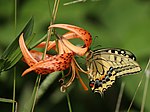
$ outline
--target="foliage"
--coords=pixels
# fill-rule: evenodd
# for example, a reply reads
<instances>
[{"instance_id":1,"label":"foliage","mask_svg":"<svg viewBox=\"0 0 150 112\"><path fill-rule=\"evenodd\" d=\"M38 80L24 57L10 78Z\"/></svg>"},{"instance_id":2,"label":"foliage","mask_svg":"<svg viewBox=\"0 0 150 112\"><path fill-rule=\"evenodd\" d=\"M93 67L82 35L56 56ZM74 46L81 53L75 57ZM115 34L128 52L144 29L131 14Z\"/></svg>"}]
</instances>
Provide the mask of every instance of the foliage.
<instances>
[{"instance_id":1,"label":"foliage","mask_svg":"<svg viewBox=\"0 0 150 112\"><path fill-rule=\"evenodd\" d=\"M65 23L72 24L83 27L85 29L91 32L92 36L96 40L92 46L100 45L103 47L111 47L128 49L129 50L136 54L137 60L140 64L144 70L148 61L150 54L149 45L150 39L150 35L149 31L150 27L149 15L150 7L150 2L147 0L104 0L96 1L88 0L74 4L64 6L63 4L72 0L61 0L60 3L57 16L55 23ZM78 81L73 82L73 86L69 90L70 98L72 106L74 112L88 112L101 110L102 111L114 111L115 109L120 87L122 81L125 82L125 90L121 104L120 110L127 110L136 89L143 73L142 71L140 74L119 78L116 83L106 92L103 98L98 94L93 94L89 88L88 92L83 91ZM36 0L18 1L17 20L17 32L21 32L22 28L30 16L34 16L34 21L35 23L33 32L37 33L34 38L35 42L43 37L47 32L47 28L49 24L50 20L50 14L53 7L53 0L49 0L50 5L50 9L47 1ZM59 91L60 84L58 82L61 76L58 76L50 86L45 90L43 95L38 100L35 110L37 112L46 112L51 111L55 112L60 111L68 111L67 103L66 101L65 94ZM0 21L1 19L0 28L0 56L2 55L9 44L13 42L14 38L14 13L13 9L14 3L6 0L0 0ZM25 64L20 61L17 65L16 88L16 101L20 103L20 108L18 107L20 112L22 111L21 109L27 101L31 95L33 88L33 84L35 81L36 75L31 74L21 78L21 74L25 68ZM13 75L11 71L6 72L2 72L0 79L0 97L3 97L11 99L12 95L12 84ZM144 83L142 83L136 96L132 108L133 111L139 111L141 105L143 94L143 87ZM12 105L0 102L0 107L2 111L10 111ZM145 111L150 111L149 102L150 102L150 98L147 93L145 105ZM86 77L83 73L82 77L88 86L87 75ZM75 40L74 43L78 43L78 40ZM47 77L45 76L41 79L43 80ZM148 89L148 94L150 91L150 86ZM15 63L19 60L20 57L17 57L17 61ZM19 45L15 44L16 48ZM143 82L144 82L146 78L145 76ZM4 70L6 70L10 67L8 67ZM1 67L3 64L1 62Z\"/></svg>"}]
</instances>

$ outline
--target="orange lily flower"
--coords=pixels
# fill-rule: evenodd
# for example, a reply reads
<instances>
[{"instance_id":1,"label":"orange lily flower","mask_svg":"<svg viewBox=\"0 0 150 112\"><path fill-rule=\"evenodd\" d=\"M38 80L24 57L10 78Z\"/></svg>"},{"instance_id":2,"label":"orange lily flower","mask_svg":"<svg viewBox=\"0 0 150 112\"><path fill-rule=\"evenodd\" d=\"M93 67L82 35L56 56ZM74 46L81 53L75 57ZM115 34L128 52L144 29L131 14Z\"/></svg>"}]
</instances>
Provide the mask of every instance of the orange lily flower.
<instances>
[{"instance_id":1,"label":"orange lily flower","mask_svg":"<svg viewBox=\"0 0 150 112\"><path fill-rule=\"evenodd\" d=\"M32 51L29 52L25 45L23 37L23 33L20 37L19 41L20 47L21 50L24 57L25 62L30 66L30 68L24 71L22 75L23 76L28 73L32 71L36 71L35 72L42 75L51 73L55 71L61 71L67 69L70 65L72 59L73 53L66 53L58 55L53 56L49 55L46 55L46 58L43 60L41 60L43 53ZM36 56L35 54L36 52Z\"/></svg>"},{"instance_id":2,"label":"orange lily flower","mask_svg":"<svg viewBox=\"0 0 150 112\"><path fill-rule=\"evenodd\" d=\"M43 53L31 50L32 51L28 51L27 47L25 45L23 37L23 33L20 37L19 42L20 48L24 57L24 61L31 67L29 68L23 72L22 76L23 76L29 72L34 71L39 74L42 75L51 73L57 71L61 71L66 69L69 67L71 67L72 73L70 80L65 84L64 83L61 87L61 91L65 91L67 87L69 87L75 78L77 75L77 77L85 90L89 90L88 89L85 85L80 77L79 72L79 71L87 73L86 71L82 70L82 69L78 64L73 56L76 54L77 55L82 56L86 53L89 48L90 44L91 46L92 39L90 33L82 28L71 25L65 24L56 24L52 25L48 28L60 28L64 29L69 30L69 32L59 37L58 44L58 55L54 55L54 56L46 54L46 56L44 60L42 60L42 57ZM68 39L78 38L84 41L84 46L76 46L69 42ZM47 50L54 49L57 51L56 49L56 45L55 41L49 41L48 47ZM42 42L36 47L45 47L46 42Z\"/></svg>"}]
</instances>

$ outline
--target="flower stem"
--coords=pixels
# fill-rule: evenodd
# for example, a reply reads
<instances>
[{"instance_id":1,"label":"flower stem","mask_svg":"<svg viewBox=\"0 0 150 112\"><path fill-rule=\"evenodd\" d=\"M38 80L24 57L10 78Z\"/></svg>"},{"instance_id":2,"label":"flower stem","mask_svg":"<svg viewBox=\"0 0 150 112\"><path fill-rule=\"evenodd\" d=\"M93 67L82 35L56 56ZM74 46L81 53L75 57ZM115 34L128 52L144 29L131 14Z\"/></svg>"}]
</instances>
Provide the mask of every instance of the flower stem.
<instances>
[{"instance_id":1,"label":"flower stem","mask_svg":"<svg viewBox=\"0 0 150 112\"><path fill-rule=\"evenodd\" d=\"M39 87L41 79L41 75L38 75L36 81L34 88L33 95L34 100L33 98L32 108L32 112L34 111L35 103L36 102L37 94ZM52 19L50 23L51 26L54 22L56 18L57 10L58 10L59 0L55 0L53 11L52 15ZM43 59L45 59L47 49L50 38L52 33L52 29L49 29L48 32L47 40L46 43L43 56Z\"/></svg>"},{"instance_id":2,"label":"flower stem","mask_svg":"<svg viewBox=\"0 0 150 112\"><path fill-rule=\"evenodd\" d=\"M69 110L69 112L72 112L71 104L69 95L66 89L66 95L68 104Z\"/></svg>"},{"instance_id":3,"label":"flower stem","mask_svg":"<svg viewBox=\"0 0 150 112\"><path fill-rule=\"evenodd\" d=\"M17 0L14 0L15 11L14 12L14 27L15 31L13 32L15 32L15 36L16 36L16 32L17 20ZM14 74L12 75L14 75L13 88L13 101L15 101L16 87L15 89L16 83L16 67L14 67ZM13 102L12 108L12 112L15 112L15 102Z\"/></svg>"},{"instance_id":4,"label":"flower stem","mask_svg":"<svg viewBox=\"0 0 150 112\"><path fill-rule=\"evenodd\" d=\"M146 79L144 88L143 97L142 101L141 108L140 112L144 112L144 108L147 94L148 87L150 75L150 58L149 61L146 67L145 71Z\"/></svg>"}]
</instances>

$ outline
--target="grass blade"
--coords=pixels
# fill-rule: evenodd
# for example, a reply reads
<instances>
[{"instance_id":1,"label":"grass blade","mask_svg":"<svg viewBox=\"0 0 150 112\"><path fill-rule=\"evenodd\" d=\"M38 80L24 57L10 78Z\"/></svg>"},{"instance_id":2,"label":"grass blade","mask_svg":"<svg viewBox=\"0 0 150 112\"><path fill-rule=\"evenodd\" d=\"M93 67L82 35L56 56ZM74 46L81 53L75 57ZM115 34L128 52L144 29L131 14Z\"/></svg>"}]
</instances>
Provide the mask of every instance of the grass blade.
<instances>
[{"instance_id":1,"label":"grass blade","mask_svg":"<svg viewBox=\"0 0 150 112\"><path fill-rule=\"evenodd\" d=\"M41 76L42 75L38 75L36 80L33 92L31 98L26 104L23 110L23 112L33 112L35 103L38 90L40 82Z\"/></svg>"},{"instance_id":2,"label":"grass blade","mask_svg":"<svg viewBox=\"0 0 150 112\"><path fill-rule=\"evenodd\" d=\"M146 98L148 87L150 75L150 58L149 61L146 67L145 71L146 79L144 89L143 97L142 101L141 108L140 112L144 112L144 109Z\"/></svg>"},{"instance_id":3,"label":"grass blade","mask_svg":"<svg viewBox=\"0 0 150 112\"><path fill-rule=\"evenodd\" d=\"M125 85L124 81L121 85L121 87L118 98L116 107L115 112L119 112L119 110L120 106L123 93Z\"/></svg>"},{"instance_id":4,"label":"grass blade","mask_svg":"<svg viewBox=\"0 0 150 112\"><path fill-rule=\"evenodd\" d=\"M131 107L134 101L136 95L143 80L143 76L145 75L142 75L141 79L137 87L133 97L128 109L127 112L130 112Z\"/></svg>"},{"instance_id":5,"label":"grass blade","mask_svg":"<svg viewBox=\"0 0 150 112\"><path fill-rule=\"evenodd\" d=\"M71 104L69 94L67 90L65 90L67 100L69 111L70 112L72 112ZM65 76L63 70L62 73L62 77L64 77Z\"/></svg>"},{"instance_id":6,"label":"grass blade","mask_svg":"<svg viewBox=\"0 0 150 112\"><path fill-rule=\"evenodd\" d=\"M0 102L11 103L15 103L17 101L12 100L12 99L0 98Z\"/></svg>"},{"instance_id":7,"label":"grass blade","mask_svg":"<svg viewBox=\"0 0 150 112\"><path fill-rule=\"evenodd\" d=\"M16 89L16 67L14 67L14 75L13 88L13 101L15 101ZM12 112L16 111L15 110L15 102L13 102L12 108Z\"/></svg>"},{"instance_id":8,"label":"grass blade","mask_svg":"<svg viewBox=\"0 0 150 112\"><path fill-rule=\"evenodd\" d=\"M27 23L24 28L21 32L12 42L13 43L10 43L4 52L1 57L3 58L1 59L7 59L10 55L11 57L11 55L14 51L17 47L18 49L19 43L18 42L20 35L20 34L24 33L24 36L25 40L29 37L31 36L33 29L34 21L32 17Z\"/></svg>"},{"instance_id":9,"label":"grass blade","mask_svg":"<svg viewBox=\"0 0 150 112\"><path fill-rule=\"evenodd\" d=\"M20 50L18 41L21 33L24 33L25 40L27 41L28 39L28 41L32 38L28 38L31 36L33 29L34 21L32 17L27 23L24 28L18 36L11 42L3 53L0 59L0 72L5 71L13 67L20 59L22 55L21 56L21 52Z\"/></svg>"},{"instance_id":10,"label":"grass blade","mask_svg":"<svg viewBox=\"0 0 150 112\"><path fill-rule=\"evenodd\" d=\"M48 88L54 81L59 75L60 73L60 71L56 71L58 72L54 72L48 75L46 78L41 84L39 88L37 99L38 100L45 92Z\"/></svg>"},{"instance_id":11,"label":"grass blade","mask_svg":"<svg viewBox=\"0 0 150 112\"><path fill-rule=\"evenodd\" d=\"M25 108L24 112L33 112L34 110L35 104L37 97L37 95L38 91L41 78L41 75L38 75L36 80L34 88L30 102L29 102L27 107ZM52 19L50 23L50 25L54 23L56 17L59 1L60 0L55 0L55 2L53 10ZM48 32L47 36L48 34L47 39L44 52L42 60L43 59L45 58L48 45L50 38L52 34L52 29L49 29Z\"/></svg>"},{"instance_id":12,"label":"grass blade","mask_svg":"<svg viewBox=\"0 0 150 112\"><path fill-rule=\"evenodd\" d=\"M15 100L3 98L0 98L0 102L9 103L13 103L14 105L14 111L12 111L12 112L16 111L15 112L17 111L17 102ZM15 106L15 104L16 104L16 105Z\"/></svg>"},{"instance_id":13,"label":"grass blade","mask_svg":"<svg viewBox=\"0 0 150 112\"><path fill-rule=\"evenodd\" d=\"M71 104L69 95L67 91L66 91L67 103L68 101L69 112L72 112Z\"/></svg>"}]
</instances>

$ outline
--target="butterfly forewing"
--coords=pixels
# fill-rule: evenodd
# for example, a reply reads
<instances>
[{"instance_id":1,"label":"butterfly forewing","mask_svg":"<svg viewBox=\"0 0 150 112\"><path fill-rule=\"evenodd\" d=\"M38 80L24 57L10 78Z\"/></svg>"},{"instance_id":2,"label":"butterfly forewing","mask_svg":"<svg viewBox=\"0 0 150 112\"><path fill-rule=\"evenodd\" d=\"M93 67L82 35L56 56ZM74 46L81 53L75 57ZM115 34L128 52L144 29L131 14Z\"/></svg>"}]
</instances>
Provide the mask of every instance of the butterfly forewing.
<instances>
[{"instance_id":1,"label":"butterfly forewing","mask_svg":"<svg viewBox=\"0 0 150 112\"><path fill-rule=\"evenodd\" d=\"M133 53L132 53L129 51L121 49L101 49L99 50L91 51L90 50L86 56L87 64L87 68L89 72L89 76L90 80L95 81L95 85L91 88L96 92L103 93L106 89L112 85L116 78L116 77L128 74L132 74L140 71L141 69L139 65L135 60L136 60L136 58ZM98 81L99 79L99 83Z\"/></svg>"}]
</instances>

